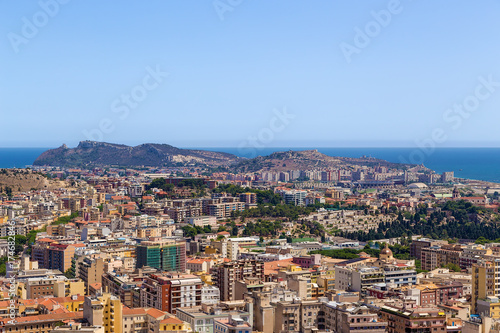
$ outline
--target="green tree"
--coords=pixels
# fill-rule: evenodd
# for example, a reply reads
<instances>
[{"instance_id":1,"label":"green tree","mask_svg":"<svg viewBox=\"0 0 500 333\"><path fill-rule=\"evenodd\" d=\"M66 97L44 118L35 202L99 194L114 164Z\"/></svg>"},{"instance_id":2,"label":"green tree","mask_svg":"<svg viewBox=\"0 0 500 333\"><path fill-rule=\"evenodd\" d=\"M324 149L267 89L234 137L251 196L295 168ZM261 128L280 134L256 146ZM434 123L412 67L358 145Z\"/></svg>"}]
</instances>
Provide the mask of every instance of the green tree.
<instances>
[{"instance_id":1,"label":"green tree","mask_svg":"<svg viewBox=\"0 0 500 333\"><path fill-rule=\"evenodd\" d=\"M461 268L456 264L452 263L448 263L448 264L444 266L449 269L451 271L457 272L461 272Z\"/></svg>"},{"instance_id":2,"label":"green tree","mask_svg":"<svg viewBox=\"0 0 500 333\"><path fill-rule=\"evenodd\" d=\"M234 225L231 230L231 235L234 236L238 236L239 228L235 225Z\"/></svg>"}]
</instances>

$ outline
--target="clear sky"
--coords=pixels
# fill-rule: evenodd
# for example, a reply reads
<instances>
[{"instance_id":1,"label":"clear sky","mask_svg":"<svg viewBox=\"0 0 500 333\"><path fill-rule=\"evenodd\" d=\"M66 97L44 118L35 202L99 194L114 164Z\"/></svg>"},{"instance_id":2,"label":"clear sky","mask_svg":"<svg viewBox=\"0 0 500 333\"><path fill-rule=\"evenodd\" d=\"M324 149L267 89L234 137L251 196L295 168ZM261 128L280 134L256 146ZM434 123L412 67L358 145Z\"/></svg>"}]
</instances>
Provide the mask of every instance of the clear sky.
<instances>
[{"instance_id":1,"label":"clear sky","mask_svg":"<svg viewBox=\"0 0 500 333\"><path fill-rule=\"evenodd\" d=\"M183 147L206 147L252 145L289 147L338 146L413 146L419 142L432 142L438 146L500 146L500 47L500 1L443 0L439 1L409 0L395 1L327 0L306 1L286 0L147 0L141 1L63 0L19 1L0 0L0 147L55 147L65 143L70 147L85 139L99 139L106 142L137 144L148 142L167 143ZM465 107L453 109L454 103Z\"/></svg>"}]
</instances>

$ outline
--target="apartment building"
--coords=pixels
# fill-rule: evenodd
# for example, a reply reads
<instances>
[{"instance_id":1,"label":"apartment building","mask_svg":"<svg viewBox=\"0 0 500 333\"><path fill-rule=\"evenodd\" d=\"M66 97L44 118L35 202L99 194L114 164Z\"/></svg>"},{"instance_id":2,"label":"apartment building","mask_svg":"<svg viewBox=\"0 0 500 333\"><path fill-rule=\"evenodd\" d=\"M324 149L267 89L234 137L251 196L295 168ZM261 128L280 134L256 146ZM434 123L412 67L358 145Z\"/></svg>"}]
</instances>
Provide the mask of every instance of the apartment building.
<instances>
[{"instance_id":1,"label":"apartment building","mask_svg":"<svg viewBox=\"0 0 500 333\"><path fill-rule=\"evenodd\" d=\"M84 326L83 327L81 323L72 323L68 325L57 326L49 333L75 333L76 330L79 333L105 333L104 327L100 326Z\"/></svg>"},{"instance_id":2,"label":"apartment building","mask_svg":"<svg viewBox=\"0 0 500 333\"><path fill-rule=\"evenodd\" d=\"M147 314L145 308L123 308L123 333L148 333L148 321Z\"/></svg>"},{"instance_id":3,"label":"apartment building","mask_svg":"<svg viewBox=\"0 0 500 333\"><path fill-rule=\"evenodd\" d=\"M202 297L202 287L203 283L201 279L195 275L170 273L165 273L161 274L152 274L145 278L140 291L140 307L152 307L164 311L175 314L177 308L186 308L201 305Z\"/></svg>"},{"instance_id":4,"label":"apartment building","mask_svg":"<svg viewBox=\"0 0 500 333\"><path fill-rule=\"evenodd\" d=\"M201 259L192 259L187 261L187 269L191 271L192 272L203 272L208 273L210 270L213 264L213 260L209 259L203 259L199 258Z\"/></svg>"},{"instance_id":5,"label":"apartment building","mask_svg":"<svg viewBox=\"0 0 500 333\"><path fill-rule=\"evenodd\" d=\"M27 298L31 299L43 297L54 296L54 287L57 281L64 281L67 279L63 276L52 276L54 277L34 278L26 279L24 286ZM22 288L22 284L18 287Z\"/></svg>"},{"instance_id":6,"label":"apartment building","mask_svg":"<svg viewBox=\"0 0 500 333\"><path fill-rule=\"evenodd\" d=\"M89 291L89 285L97 283L102 283L102 276L104 273L104 260L101 258L89 259L91 258L84 258L83 260L78 262L78 273L77 277L81 279L85 283L86 291L87 295Z\"/></svg>"},{"instance_id":7,"label":"apartment building","mask_svg":"<svg viewBox=\"0 0 500 333\"><path fill-rule=\"evenodd\" d=\"M448 282L438 283L420 284L415 286L414 289L420 291L416 294L419 299L419 304L422 306L430 306L434 305L447 304L449 300L457 299L461 298L464 294L463 289L463 283L456 281L446 281Z\"/></svg>"},{"instance_id":8,"label":"apartment building","mask_svg":"<svg viewBox=\"0 0 500 333\"><path fill-rule=\"evenodd\" d=\"M123 308L121 302L117 297L108 293L104 293L100 296L96 297L85 297L83 315L84 319L92 326L103 326L105 330L105 333L123 333Z\"/></svg>"},{"instance_id":9,"label":"apartment building","mask_svg":"<svg viewBox=\"0 0 500 333\"><path fill-rule=\"evenodd\" d=\"M487 296L487 297L483 299L479 299L477 302L476 309L477 314L481 316L485 316L490 317L494 319L500 319L500 302L499 297L491 296Z\"/></svg>"},{"instance_id":10,"label":"apartment building","mask_svg":"<svg viewBox=\"0 0 500 333\"><path fill-rule=\"evenodd\" d=\"M322 309L324 314L324 326L326 330L341 333L382 333L386 332L388 322L379 319L377 314L371 311L365 306L358 306L351 303L328 302L322 305Z\"/></svg>"},{"instance_id":11,"label":"apartment building","mask_svg":"<svg viewBox=\"0 0 500 333\"><path fill-rule=\"evenodd\" d=\"M245 209L245 203L243 202L222 202L224 203L210 204L208 206L208 214L212 216L214 216L218 218L224 218L231 217L232 212L239 211L241 211Z\"/></svg>"},{"instance_id":12,"label":"apartment building","mask_svg":"<svg viewBox=\"0 0 500 333\"><path fill-rule=\"evenodd\" d=\"M198 216L196 217L191 217L187 219L187 223L188 223L195 226L200 226L202 227L207 226L216 227L217 225L217 218L214 216Z\"/></svg>"},{"instance_id":13,"label":"apartment building","mask_svg":"<svg viewBox=\"0 0 500 333\"><path fill-rule=\"evenodd\" d=\"M335 288L340 290L363 291L375 284L385 282L384 270L378 267L372 267L362 266L354 268L347 267L343 266L336 266L335 269Z\"/></svg>"},{"instance_id":14,"label":"apartment building","mask_svg":"<svg viewBox=\"0 0 500 333\"><path fill-rule=\"evenodd\" d=\"M472 297L471 301L472 309L471 313L476 314L478 313L478 300L487 300L487 297L500 297L500 257L493 260L484 260L472 265Z\"/></svg>"},{"instance_id":15,"label":"apartment building","mask_svg":"<svg viewBox=\"0 0 500 333\"><path fill-rule=\"evenodd\" d=\"M169 207L165 209L165 213L167 213L171 218L177 222L185 221L186 220L190 218L202 216L202 207L200 206L186 205L188 206L178 207Z\"/></svg>"},{"instance_id":16,"label":"apartment building","mask_svg":"<svg viewBox=\"0 0 500 333\"><path fill-rule=\"evenodd\" d=\"M68 312L66 313L58 313L19 317L18 317L13 321L9 318L0 318L0 326L3 327L3 332L30 333L36 332L39 333L51 333L56 324L62 321L72 320L76 321L84 319L82 312Z\"/></svg>"},{"instance_id":17,"label":"apartment building","mask_svg":"<svg viewBox=\"0 0 500 333\"><path fill-rule=\"evenodd\" d=\"M255 193L248 192L246 193L241 193L239 196L240 201L246 204L257 204L257 194Z\"/></svg>"},{"instance_id":18,"label":"apartment building","mask_svg":"<svg viewBox=\"0 0 500 333\"><path fill-rule=\"evenodd\" d=\"M32 260L38 262L40 268L55 269L65 273L71 266L72 260L75 253L75 249L78 247L84 247L84 244L63 244L51 239L44 239L36 241L38 242L32 247Z\"/></svg>"},{"instance_id":19,"label":"apartment building","mask_svg":"<svg viewBox=\"0 0 500 333\"><path fill-rule=\"evenodd\" d=\"M422 255L421 253L423 248L428 248L432 246L436 246L445 245L449 243L446 241L429 239L427 238L419 238L421 239L413 240L410 246L410 256L416 258L420 260L422 259Z\"/></svg>"},{"instance_id":20,"label":"apartment building","mask_svg":"<svg viewBox=\"0 0 500 333\"><path fill-rule=\"evenodd\" d=\"M165 271L177 271L184 272L186 269L186 244L183 239L173 238L162 238L148 241L144 241L137 245L136 250L137 268L140 268L144 266L148 266Z\"/></svg>"},{"instance_id":21,"label":"apartment building","mask_svg":"<svg viewBox=\"0 0 500 333\"><path fill-rule=\"evenodd\" d=\"M240 237L238 238L229 238L227 241L227 258L234 261L239 259L240 247L245 246L255 246L259 241L259 237Z\"/></svg>"},{"instance_id":22,"label":"apartment building","mask_svg":"<svg viewBox=\"0 0 500 333\"><path fill-rule=\"evenodd\" d=\"M317 328L320 330L325 330L324 320L324 316L319 314L322 313L322 303L315 300L302 300L297 298L291 302L277 302L275 310L275 318L274 333L291 332L297 332L295 333L303 332L307 329Z\"/></svg>"},{"instance_id":23,"label":"apartment building","mask_svg":"<svg viewBox=\"0 0 500 333\"><path fill-rule=\"evenodd\" d=\"M138 281L131 281L128 276L124 275L120 275L113 272L109 272L102 275L102 290L110 293L118 297L123 304L128 307L132 308L141 306L140 304L136 299L135 295L139 292L139 288L142 282Z\"/></svg>"},{"instance_id":24,"label":"apartment building","mask_svg":"<svg viewBox=\"0 0 500 333\"><path fill-rule=\"evenodd\" d=\"M254 322L254 330L265 333L273 333L275 320L275 306L272 304L276 304L279 302L291 302L297 298L297 293L280 287L275 286L270 289L266 289L262 291L253 291L248 296L251 300L250 304L253 306Z\"/></svg>"},{"instance_id":25,"label":"apartment building","mask_svg":"<svg viewBox=\"0 0 500 333\"><path fill-rule=\"evenodd\" d=\"M437 245L421 249L421 266L423 270L427 270L429 271L444 266L442 265L453 264L460 266L460 256L462 252L462 247L459 245Z\"/></svg>"},{"instance_id":26,"label":"apartment building","mask_svg":"<svg viewBox=\"0 0 500 333\"><path fill-rule=\"evenodd\" d=\"M251 307L249 303L246 307L248 310L244 308L240 309L224 309L220 307L212 306L200 306L189 308L179 308L176 313L176 316L181 320L188 323L192 329L193 332L206 333L214 333L214 322L227 319L231 316L240 317L244 322L248 322L252 327L253 323L253 315Z\"/></svg>"},{"instance_id":27,"label":"apartment building","mask_svg":"<svg viewBox=\"0 0 500 333\"><path fill-rule=\"evenodd\" d=\"M294 190L282 188L278 189L277 189L276 193L280 194L284 200L285 204L290 204L298 206L304 206L305 204L305 200L307 195L307 191L303 190Z\"/></svg>"},{"instance_id":28,"label":"apartment building","mask_svg":"<svg viewBox=\"0 0 500 333\"><path fill-rule=\"evenodd\" d=\"M236 261L223 263L212 268L212 276L215 286L219 287L221 300L227 301L228 300L234 300L234 290L236 281L249 277L254 277L263 280L264 278L264 262L250 259L244 259Z\"/></svg>"},{"instance_id":29,"label":"apartment building","mask_svg":"<svg viewBox=\"0 0 500 333\"><path fill-rule=\"evenodd\" d=\"M417 284L417 273L414 267L403 266L397 265L385 265L383 268L384 279L386 284L390 284L399 287L403 285L413 285Z\"/></svg>"},{"instance_id":30,"label":"apartment building","mask_svg":"<svg viewBox=\"0 0 500 333\"><path fill-rule=\"evenodd\" d=\"M492 255L492 249L479 245L473 244L475 245L468 245L464 247L460 255L460 268L465 269L470 268L482 261L484 257Z\"/></svg>"},{"instance_id":31,"label":"apartment building","mask_svg":"<svg viewBox=\"0 0 500 333\"><path fill-rule=\"evenodd\" d=\"M446 332L447 329L446 318L444 311L436 307L404 307L382 306L380 310L381 319L388 322L387 329L387 333L428 332Z\"/></svg>"},{"instance_id":32,"label":"apartment building","mask_svg":"<svg viewBox=\"0 0 500 333\"><path fill-rule=\"evenodd\" d=\"M216 286L208 285L203 285L201 291L201 302L202 304L215 305L219 303L220 301L220 291Z\"/></svg>"},{"instance_id":33,"label":"apartment building","mask_svg":"<svg viewBox=\"0 0 500 333\"><path fill-rule=\"evenodd\" d=\"M213 332L216 333L252 333L252 326L247 322L240 317L231 315L226 319L214 320L214 328Z\"/></svg>"}]
</instances>

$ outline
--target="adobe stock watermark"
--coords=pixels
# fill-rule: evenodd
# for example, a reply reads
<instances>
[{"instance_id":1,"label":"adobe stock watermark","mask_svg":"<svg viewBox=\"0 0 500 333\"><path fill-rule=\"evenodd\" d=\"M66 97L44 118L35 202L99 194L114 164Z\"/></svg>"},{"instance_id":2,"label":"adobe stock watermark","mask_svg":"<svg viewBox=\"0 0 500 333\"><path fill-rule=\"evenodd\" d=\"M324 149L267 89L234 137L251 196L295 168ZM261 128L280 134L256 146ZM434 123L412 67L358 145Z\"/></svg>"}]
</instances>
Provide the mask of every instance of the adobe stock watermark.
<instances>
[{"instance_id":1,"label":"adobe stock watermark","mask_svg":"<svg viewBox=\"0 0 500 333\"><path fill-rule=\"evenodd\" d=\"M61 5L64 5L70 2L70 0L40 0L38 3L40 9L29 18L25 16L21 17L22 25L19 33L11 32L7 33L7 37L15 53L20 53L20 45L26 45L39 34L40 30L48 24L50 20L56 16L60 11Z\"/></svg>"},{"instance_id":2,"label":"adobe stock watermark","mask_svg":"<svg viewBox=\"0 0 500 333\"><path fill-rule=\"evenodd\" d=\"M140 84L138 84L131 88L129 92L125 94L121 94L120 97L113 100L110 106L111 113L118 115L118 120L124 121L129 115L131 111L137 109L141 103L145 100L150 92L158 88L160 85L168 75L168 73L161 70L159 65L156 65L156 68L146 67L147 74L144 76ZM101 119L96 127L92 129L82 131L83 135L90 141L103 141L105 134L109 134L115 130L115 119L106 117Z\"/></svg>"},{"instance_id":3,"label":"adobe stock watermark","mask_svg":"<svg viewBox=\"0 0 500 333\"><path fill-rule=\"evenodd\" d=\"M400 0L390 0L387 5L386 8L378 11L371 11L370 15L373 19L366 23L363 28L356 26L354 28L355 34L352 43L341 42L339 45L341 51L347 63L351 63L353 55L361 53L371 42L375 38L379 36L384 28L388 27L391 23L393 18L403 12L403 7Z\"/></svg>"},{"instance_id":4,"label":"adobe stock watermark","mask_svg":"<svg viewBox=\"0 0 500 333\"><path fill-rule=\"evenodd\" d=\"M291 122L297 115L288 112L285 107L281 110L275 109L267 127L262 128L257 134L248 136L246 140L239 144L238 149L240 155L249 158L257 157L257 150L267 147L275 138L275 135L282 132Z\"/></svg>"},{"instance_id":5,"label":"adobe stock watermark","mask_svg":"<svg viewBox=\"0 0 500 333\"><path fill-rule=\"evenodd\" d=\"M491 74L486 78L480 75L477 79L479 82L474 89L473 93L467 96L460 102L445 110L442 117L446 125L442 127L437 127L432 130L430 137L422 140L414 140L417 148L410 153L407 159L399 155L400 162L406 164L415 164L419 165L424 163L425 159L432 154L437 146L444 143L448 140L448 134L450 130L455 131L462 127L463 121L467 119L479 109L480 105L494 94L500 86L500 81L494 81L493 75Z\"/></svg>"},{"instance_id":6,"label":"adobe stock watermark","mask_svg":"<svg viewBox=\"0 0 500 333\"><path fill-rule=\"evenodd\" d=\"M225 20L225 16L227 12L232 12L237 7L242 4L245 0L213 0L212 4L220 20L223 21Z\"/></svg>"}]
</instances>

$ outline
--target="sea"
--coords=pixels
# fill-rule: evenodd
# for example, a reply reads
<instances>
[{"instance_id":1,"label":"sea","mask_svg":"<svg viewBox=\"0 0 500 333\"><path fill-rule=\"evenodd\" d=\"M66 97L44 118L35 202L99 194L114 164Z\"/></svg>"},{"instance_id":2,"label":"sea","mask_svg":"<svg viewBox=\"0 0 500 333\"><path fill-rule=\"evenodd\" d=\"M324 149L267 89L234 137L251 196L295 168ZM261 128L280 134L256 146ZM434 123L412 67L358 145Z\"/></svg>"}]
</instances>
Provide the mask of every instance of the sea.
<instances>
[{"instance_id":1,"label":"sea","mask_svg":"<svg viewBox=\"0 0 500 333\"><path fill-rule=\"evenodd\" d=\"M257 149L249 148L199 148L210 150L230 153L242 157L250 158L259 155L263 156L276 152L290 150L297 150L316 149L325 155L332 156L358 158L363 156L372 157L396 163L402 163L421 164L439 173L453 170L455 177L500 183L500 148L386 148L296 148L261 148Z\"/></svg>"},{"instance_id":2,"label":"sea","mask_svg":"<svg viewBox=\"0 0 500 333\"><path fill-rule=\"evenodd\" d=\"M272 147L255 149L251 148L233 148L219 147L215 148L195 147L200 149L230 153L242 157L251 158L259 155L263 156L280 151L316 149L324 155L356 158L364 156L377 158L397 163L403 163L422 164L439 173L447 171L453 171L456 177L500 183L500 148L435 148L431 149L421 148L324 148L302 147ZM49 148L0 148L0 168L23 168L31 165L38 156Z\"/></svg>"}]
</instances>

